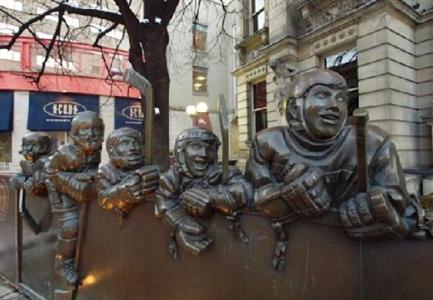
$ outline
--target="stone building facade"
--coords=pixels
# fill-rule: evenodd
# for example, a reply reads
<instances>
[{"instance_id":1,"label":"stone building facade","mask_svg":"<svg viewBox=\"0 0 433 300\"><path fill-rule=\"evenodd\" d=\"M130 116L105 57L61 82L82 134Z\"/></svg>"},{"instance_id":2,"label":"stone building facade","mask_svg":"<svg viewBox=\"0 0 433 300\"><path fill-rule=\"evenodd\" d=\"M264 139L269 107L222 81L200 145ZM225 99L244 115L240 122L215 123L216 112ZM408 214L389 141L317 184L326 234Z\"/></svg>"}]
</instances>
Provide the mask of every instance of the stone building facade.
<instances>
[{"instance_id":1,"label":"stone building facade","mask_svg":"<svg viewBox=\"0 0 433 300\"><path fill-rule=\"evenodd\" d=\"M430 116L433 97L433 3L429 1L373 1L369 0L319 1L302 1L280 0L270 1L248 0L238 0L238 7L244 7L245 16L237 18L237 64L233 74L236 78L237 110L237 121L239 133L238 141L241 165L245 160L249 150L248 145L257 130L257 117L266 120L265 128L285 124L278 108L278 100L284 97L283 86L292 79L295 74L319 68L326 68L329 58L340 56L340 63L346 53L352 53L352 71L349 79L343 74L353 85L353 91L356 102L355 106L366 108L369 112L371 123L379 126L388 132L396 145L404 167L421 166L429 166L432 162L432 150L431 129L424 119ZM266 104L261 109L266 112L266 117L260 117L257 113L258 104L256 89L258 84L264 84ZM257 28L257 7L262 8L263 18Z\"/></svg>"}]
</instances>

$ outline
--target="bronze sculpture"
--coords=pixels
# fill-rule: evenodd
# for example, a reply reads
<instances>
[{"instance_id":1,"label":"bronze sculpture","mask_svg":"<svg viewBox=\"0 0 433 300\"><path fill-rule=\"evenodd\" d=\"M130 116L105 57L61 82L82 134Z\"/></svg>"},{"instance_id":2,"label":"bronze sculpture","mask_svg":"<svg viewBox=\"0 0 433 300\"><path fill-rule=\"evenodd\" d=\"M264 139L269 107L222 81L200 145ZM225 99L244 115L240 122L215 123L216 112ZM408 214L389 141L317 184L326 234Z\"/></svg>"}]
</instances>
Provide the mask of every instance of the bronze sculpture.
<instances>
[{"instance_id":1,"label":"bronze sculpture","mask_svg":"<svg viewBox=\"0 0 433 300\"><path fill-rule=\"evenodd\" d=\"M11 185L17 189L22 189L34 196L46 196L47 192L45 184L45 178L43 170L45 164L48 160L51 150L51 138L48 134L40 132L31 132L22 137L22 148L19 153L23 155L24 159L20 161L20 166L22 171L11 178Z\"/></svg>"},{"instance_id":2,"label":"bronze sculpture","mask_svg":"<svg viewBox=\"0 0 433 300\"><path fill-rule=\"evenodd\" d=\"M20 152L25 159L20 161L21 172L18 173L10 179L11 184L17 191L19 212L23 219L35 235L41 231L40 225L35 220L26 206L26 194L38 197L45 197L47 194L47 189L45 183L46 175L45 177L44 166L48 159L51 152L51 138L48 134L40 132L31 132L22 137L22 148Z\"/></svg>"},{"instance_id":3,"label":"bronze sculpture","mask_svg":"<svg viewBox=\"0 0 433 300\"><path fill-rule=\"evenodd\" d=\"M86 203L97 197L94 181L100 160L100 153L103 139L104 127L102 119L94 112L85 111L76 115L72 120L70 134L73 143L61 146L45 165L45 171L47 175L47 187L52 210L58 217L60 226L56 248L55 269L68 285L75 285L78 281L78 274L74 264L77 245L78 231L85 226L78 223L85 221L85 210L78 211L78 206L87 207Z\"/></svg>"},{"instance_id":4,"label":"bronze sculpture","mask_svg":"<svg viewBox=\"0 0 433 300\"><path fill-rule=\"evenodd\" d=\"M138 130L124 127L113 131L108 137L106 143L106 147L109 154L110 162L100 167L97 176L97 184L99 204L102 208L113 211L119 214L120 218L119 224L121 225L123 220L135 204L146 200L150 195L154 193L158 186L159 176L159 167L146 164L143 146L144 140L141 134Z\"/></svg>"},{"instance_id":5,"label":"bronze sculpture","mask_svg":"<svg viewBox=\"0 0 433 300\"><path fill-rule=\"evenodd\" d=\"M218 137L210 131L200 128L191 128L182 132L177 138L175 144L175 152L176 162L161 177L157 194L156 211L158 216L162 217L170 227L172 240L170 244L170 252L177 258L177 246L176 239L185 248L195 254L202 252L210 247L212 240L206 235L204 227L195 219L200 218L209 218L216 210L230 216L247 205L252 197L251 185L245 181L240 170L235 167L230 167L228 171L228 179L226 184L222 184L222 168L218 161L218 148L220 144Z\"/></svg>"},{"instance_id":6,"label":"bronze sculpture","mask_svg":"<svg viewBox=\"0 0 433 300\"><path fill-rule=\"evenodd\" d=\"M347 85L343 77L332 71L316 70L299 76L291 83L285 105L285 113L289 126L266 129L258 134L253 141L246 169L246 176L256 189L254 199L255 208L271 218L277 233L278 239L273 265L278 268L284 265L283 255L286 249L287 235L284 229L284 225L301 218L321 217L319 221L334 224L341 224L349 236L361 239L371 239L392 237L401 238L419 233L417 225L421 209L417 202L409 196L406 190L404 178L395 146L384 132L375 126L367 125L365 136L366 150L365 167L359 166L356 159L356 131L354 126L347 124ZM363 192L355 187L360 180L365 181L367 189ZM359 178L362 170L366 171L367 178Z\"/></svg>"}]
</instances>

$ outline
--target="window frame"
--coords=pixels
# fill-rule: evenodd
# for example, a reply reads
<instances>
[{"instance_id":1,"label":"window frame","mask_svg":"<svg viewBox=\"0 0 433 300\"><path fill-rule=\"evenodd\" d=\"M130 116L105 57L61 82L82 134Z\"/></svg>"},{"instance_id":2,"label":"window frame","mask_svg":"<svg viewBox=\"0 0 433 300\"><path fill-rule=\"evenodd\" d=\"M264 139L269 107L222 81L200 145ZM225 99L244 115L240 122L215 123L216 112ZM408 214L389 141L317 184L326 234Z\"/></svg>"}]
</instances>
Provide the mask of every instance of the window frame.
<instances>
[{"instance_id":1,"label":"window frame","mask_svg":"<svg viewBox=\"0 0 433 300\"><path fill-rule=\"evenodd\" d=\"M193 47L195 51L204 52L208 51L207 50L207 33L208 27L207 25L195 22L194 22L192 27L192 31L193 35L192 37ZM204 35L204 43L203 48L201 48L197 47L196 42L196 34L199 33Z\"/></svg>"},{"instance_id":2,"label":"window frame","mask_svg":"<svg viewBox=\"0 0 433 300\"><path fill-rule=\"evenodd\" d=\"M268 128L268 123L267 112L268 108L267 97L267 85L266 80L267 79L263 78L249 83L250 109L250 122L251 138L252 138L260 131L257 131L256 122L257 122L256 115L257 112L263 112L263 110L266 114L266 122L265 127L260 130L262 130ZM258 108L255 108L255 99L254 86L256 86L261 83L263 83L265 87L265 91L266 105L262 107Z\"/></svg>"},{"instance_id":3,"label":"window frame","mask_svg":"<svg viewBox=\"0 0 433 300\"><path fill-rule=\"evenodd\" d=\"M207 95L208 93L208 68L200 66L193 66L192 71L192 89L194 94L203 95ZM203 91L199 91L195 90L194 86L196 82L195 77L195 73L200 73L205 75L204 84L205 89ZM201 81L203 80L198 80Z\"/></svg>"},{"instance_id":4,"label":"window frame","mask_svg":"<svg viewBox=\"0 0 433 300\"><path fill-rule=\"evenodd\" d=\"M348 85L348 96L355 93L357 94L357 107L359 107L359 80L357 72L359 67L358 64L358 60L359 52L356 46L352 45L343 48L336 51L330 52L323 56L323 69L328 69L338 73L343 76L343 75L338 72L335 68L344 66L352 63L356 63L356 86L350 87ZM327 59L335 56L335 60L340 59L340 63L336 64L332 66L328 66ZM354 52L351 58L344 63L342 63L344 60L345 51L347 55L351 53L349 52ZM348 111L349 118L354 109L351 109L348 102L347 104L350 111ZM346 80L349 85L349 82L346 78Z\"/></svg>"},{"instance_id":5,"label":"window frame","mask_svg":"<svg viewBox=\"0 0 433 300\"><path fill-rule=\"evenodd\" d=\"M265 27L265 17L266 19L265 12L265 1L263 1L263 7L257 10L256 9L256 1L259 1L257 0L251 0L250 5L250 33L253 34L261 30ZM260 14L263 14L263 18L264 18L262 27L259 26L258 19Z\"/></svg>"}]
</instances>

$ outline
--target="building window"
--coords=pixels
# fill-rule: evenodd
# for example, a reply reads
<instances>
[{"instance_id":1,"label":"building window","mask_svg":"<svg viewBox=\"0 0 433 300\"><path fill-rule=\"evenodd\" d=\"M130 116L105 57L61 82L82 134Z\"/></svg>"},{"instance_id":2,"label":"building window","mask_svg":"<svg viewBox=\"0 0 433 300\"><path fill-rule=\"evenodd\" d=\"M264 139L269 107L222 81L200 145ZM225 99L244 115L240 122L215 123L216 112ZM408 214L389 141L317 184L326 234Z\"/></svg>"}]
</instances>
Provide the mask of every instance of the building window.
<instances>
[{"instance_id":1,"label":"building window","mask_svg":"<svg viewBox=\"0 0 433 300\"><path fill-rule=\"evenodd\" d=\"M20 61L21 57L20 52L15 51L11 50L4 49L0 49L0 59L5 60L16 61Z\"/></svg>"},{"instance_id":2,"label":"building window","mask_svg":"<svg viewBox=\"0 0 433 300\"><path fill-rule=\"evenodd\" d=\"M267 128L267 111L266 88L266 81L263 81L252 85L252 112L251 119L252 133L254 134L266 128Z\"/></svg>"},{"instance_id":3,"label":"building window","mask_svg":"<svg viewBox=\"0 0 433 300\"><path fill-rule=\"evenodd\" d=\"M349 94L348 105L348 113L350 117L354 110L359 107L358 75L357 65L357 61L358 53L356 48L351 48L338 53L325 57L325 68L332 70L338 73L344 77L347 82Z\"/></svg>"},{"instance_id":4,"label":"building window","mask_svg":"<svg viewBox=\"0 0 433 300\"><path fill-rule=\"evenodd\" d=\"M78 26L79 28L79 19L64 15L63 17L66 22L69 26L77 28ZM53 12L52 14L46 16L45 19L58 23L58 14L57 12ZM47 9L42 7L37 7L36 13L39 15L45 13Z\"/></svg>"},{"instance_id":5,"label":"building window","mask_svg":"<svg viewBox=\"0 0 433 300\"><path fill-rule=\"evenodd\" d=\"M199 67L193 67L193 91L197 93L207 93L207 68Z\"/></svg>"},{"instance_id":6,"label":"building window","mask_svg":"<svg viewBox=\"0 0 433 300\"><path fill-rule=\"evenodd\" d=\"M2 6L12 10L21 11L23 10L23 6L22 2L13 0L0 0L0 6Z\"/></svg>"},{"instance_id":7,"label":"building window","mask_svg":"<svg viewBox=\"0 0 433 300\"><path fill-rule=\"evenodd\" d=\"M265 22L264 0L251 0L251 17L252 29L252 33L254 33L264 28Z\"/></svg>"},{"instance_id":8,"label":"building window","mask_svg":"<svg viewBox=\"0 0 433 300\"><path fill-rule=\"evenodd\" d=\"M193 26L193 46L195 50L202 51L206 51L207 39L207 26L202 24L194 23Z\"/></svg>"}]
</instances>

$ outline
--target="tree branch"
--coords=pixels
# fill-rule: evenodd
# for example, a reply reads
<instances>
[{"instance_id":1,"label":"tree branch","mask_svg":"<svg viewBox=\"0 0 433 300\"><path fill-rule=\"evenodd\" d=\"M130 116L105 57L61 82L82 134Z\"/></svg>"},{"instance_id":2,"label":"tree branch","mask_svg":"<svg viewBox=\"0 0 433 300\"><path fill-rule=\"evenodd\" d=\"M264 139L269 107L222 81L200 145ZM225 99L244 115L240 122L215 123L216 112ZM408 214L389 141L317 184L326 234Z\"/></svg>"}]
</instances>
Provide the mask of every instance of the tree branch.
<instances>
[{"instance_id":1,"label":"tree branch","mask_svg":"<svg viewBox=\"0 0 433 300\"><path fill-rule=\"evenodd\" d=\"M46 63L48 60L51 52L55 44L55 42L58 36L60 35L61 29L62 20L63 20L64 11L59 11L59 17L57 25L53 36L50 42L46 51L46 53L41 69L38 73L38 75L36 79L36 82L39 82L43 74L45 69Z\"/></svg>"},{"instance_id":2,"label":"tree branch","mask_svg":"<svg viewBox=\"0 0 433 300\"><path fill-rule=\"evenodd\" d=\"M107 11L103 10L88 8L84 8L72 6L65 3L59 3L59 8L71 14L75 14L84 16L95 17L101 19L102 19L113 22L113 23L124 24L124 20L120 14Z\"/></svg>"}]
</instances>

